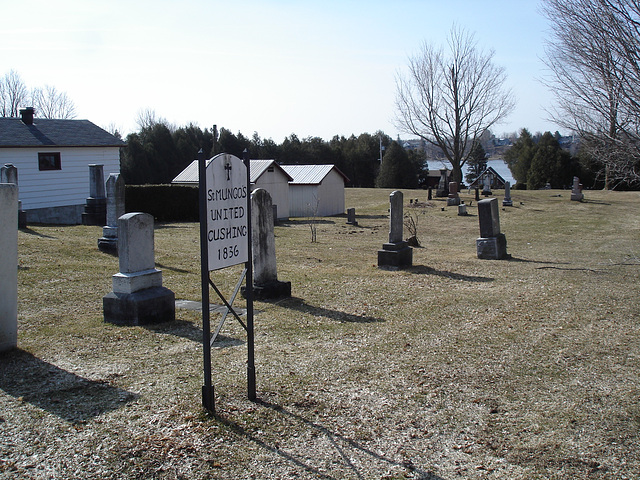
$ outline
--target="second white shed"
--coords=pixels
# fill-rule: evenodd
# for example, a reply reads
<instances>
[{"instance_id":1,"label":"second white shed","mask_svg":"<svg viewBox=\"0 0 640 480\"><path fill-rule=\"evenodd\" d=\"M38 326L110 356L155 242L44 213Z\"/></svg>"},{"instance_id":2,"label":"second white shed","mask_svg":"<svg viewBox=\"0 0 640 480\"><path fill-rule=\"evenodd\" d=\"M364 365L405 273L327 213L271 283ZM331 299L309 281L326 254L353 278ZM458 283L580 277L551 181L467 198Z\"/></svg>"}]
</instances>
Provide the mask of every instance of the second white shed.
<instances>
[{"instance_id":1,"label":"second white shed","mask_svg":"<svg viewBox=\"0 0 640 480\"><path fill-rule=\"evenodd\" d=\"M294 217L317 216L329 216L343 214L345 210L345 185L349 180L335 165L280 165L293 180L289 182L289 216Z\"/></svg>"}]
</instances>

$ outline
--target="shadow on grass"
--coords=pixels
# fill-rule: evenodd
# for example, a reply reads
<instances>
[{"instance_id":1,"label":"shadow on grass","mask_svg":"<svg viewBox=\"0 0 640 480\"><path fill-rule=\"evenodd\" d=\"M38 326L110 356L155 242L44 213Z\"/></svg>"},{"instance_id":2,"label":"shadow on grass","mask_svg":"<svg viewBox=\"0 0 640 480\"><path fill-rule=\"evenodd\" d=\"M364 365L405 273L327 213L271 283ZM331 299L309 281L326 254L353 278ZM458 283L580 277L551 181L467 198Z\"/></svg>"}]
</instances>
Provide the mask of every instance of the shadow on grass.
<instances>
[{"instance_id":1,"label":"shadow on grass","mask_svg":"<svg viewBox=\"0 0 640 480\"><path fill-rule=\"evenodd\" d=\"M158 334L172 335L184 338L200 344L203 342L203 332L201 328L188 321L182 320L174 320L176 321L157 324L146 325L143 327ZM223 348L243 345L245 341L219 334L211 348ZM211 329L214 330L218 323L219 319L215 314L211 319Z\"/></svg>"},{"instance_id":2,"label":"shadow on grass","mask_svg":"<svg viewBox=\"0 0 640 480\"><path fill-rule=\"evenodd\" d=\"M467 275L446 271L437 270L430 267L418 265L407 269L408 272L416 274L433 275L440 276L451 279L472 282L491 282L495 279L490 277L474 276Z\"/></svg>"},{"instance_id":3,"label":"shadow on grass","mask_svg":"<svg viewBox=\"0 0 640 480\"><path fill-rule=\"evenodd\" d=\"M186 270L168 266L157 262L155 264L156 268L173 271L179 273L187 273L185 274L192 273L188 270Z\"/></svg>"},{"instance_id":4,"label":"shadow on grass","mask_svg":"<svg viewBox=\"0 0 640 480\"><path fill-rule=\"evenodd\" d=\"M384 322L385 320L373 317L349 314L344 312L311 305L307 303L302 299L295 297L290 297L273 303L284 308L287 308L316 316L320 316L341 322L362 323L367 323Z\"/></svg>"},{"instance_id":5,"label":"shadow on grass","mask_svg":"<svg viewBox=\"0 0 640 480\"><path fill-rule=\"evenodd\" d=\"M56 237L48 235L42 234L33 230L28 227L18 229L22 232L30 235L37 236L41 238L54 239L56 239Z\"/></svg>"},{"instance_id":6,"label":"shadow on grass","mask_svg":"<svg viewBox=\"0 0 640 480\"><path fill-rule=\"evenodd\" d=\"M74 424L85 422L101 414L119 409L127 403L138 398L137 394L112 386L107 381L87 379L48 363L21 349L16 349L0 355L0 368L3 372L0 376L0 389L19 400L33 405Z\"/></svg>"},{"instance_id":7,"label":"shadow on grass","mask_svg":"<svg viewBox=\"0 0 640 480\"><path fill-rule=\"evenodd\" d=\"M306 218L302 219L291 220L293 219L285 220L279 220L276 226L285 227L303 225L307 225L311 223L318 225L332 225L337 223L332 220L328 220L320 218L316 218L312 217Z\"/></svg>"},{"instance_id":8,"label":"shadow on grass","mask_svg":"<svg viewBox=\"0 0 640 480\"><path fill-rule=\"evenodd\" d=\"M291 424L291 431L297 432L305 429L309 431L309 437L326 439L331 446L334 454L330 459L321 459L317 462L329 462L333 465L341 466L351 471L355 478L364 479L370 474L370 467L365 471L361 471L356 463L371 465L376 463L381 469L386 470L390 467L398 467L406 469L415 479L424 480L444 480L440 477L417 467L409 460L401 462L389 456L384 455L364 446L347 436L337 433L322 425L290 411L279 405L258 399L257 404L270 410L276 415L280 417L278 423L282 425ZM326 473L326 468L312 465L310 459L311 453L301 456L293 454L281 449L278 441L270 442L259 438L258 434L248 431L239 424L228 419L217 416L218 420L236 434L281 457L286 461L312 474L315 478L330 479L344 478L344 472L334 474Z\"/></svg>"},{"instance_id":9,"label":"shadow on grass","mask_svg":"<svg viewBox=\"0 0 640 480\"><path fill-rule=\"evenodd\" d=\"M534 260L522 258L515 257L511 256L510 258L506 259L507 261L514 262L534 263L541 264L562 265L568 265L571 263L567 262L548 261L538 260Z\"/></svg>"}]
</instances>

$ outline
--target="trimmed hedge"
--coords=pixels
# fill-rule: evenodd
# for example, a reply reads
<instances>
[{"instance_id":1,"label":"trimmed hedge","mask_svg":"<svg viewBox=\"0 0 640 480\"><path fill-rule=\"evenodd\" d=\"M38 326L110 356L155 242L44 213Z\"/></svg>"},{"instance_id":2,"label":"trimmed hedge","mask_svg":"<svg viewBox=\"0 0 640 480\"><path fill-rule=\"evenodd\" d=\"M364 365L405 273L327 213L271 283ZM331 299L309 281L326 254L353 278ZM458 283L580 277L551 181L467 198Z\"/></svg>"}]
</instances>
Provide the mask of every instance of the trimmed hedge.
<instances>
[{"instance_id":1,"label":"trimmed hedge","mask_svg":"<svg viewBox=\"0 0 640 480\"><path fill-rule=\"evenodd\" d=\"M152 215L157 222L190 222L199 221L199 209L198 186L168 185L125 185L125 206L126 212L144 212Z\"/></svg>"}]
</instances>

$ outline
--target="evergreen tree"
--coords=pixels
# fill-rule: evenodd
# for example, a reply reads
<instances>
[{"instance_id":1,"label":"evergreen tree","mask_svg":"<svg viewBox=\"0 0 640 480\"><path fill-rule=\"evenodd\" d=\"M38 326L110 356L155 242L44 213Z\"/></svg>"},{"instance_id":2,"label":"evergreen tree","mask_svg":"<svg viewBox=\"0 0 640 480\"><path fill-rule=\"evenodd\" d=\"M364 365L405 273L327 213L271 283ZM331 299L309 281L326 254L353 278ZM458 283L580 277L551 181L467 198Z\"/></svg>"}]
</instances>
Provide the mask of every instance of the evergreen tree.
<instances>
[{"instance_id":1,"label":"evergreen tree","mask_svg":"<svg viewBox=\"0 0 640 480\"><path fill-rule=\"evenodd\" d=\"M533 156L527 176L527 189L538 189L543 187L548 184L553 188L565 188L570 185L575 169L572 163L571 155L567 151L562 150L557 139L549 132L545 132L542 136L537 146L535 155Z\"/></svg>"},{"instance_id":2,"label":"evergreen tree","mask_svg":"<svg viewBox=\"0 0 640 480\"><path fill-rule=\"evenodd\" d=\"M487 169L487 158L486 153L480 142L477 141L473 143L469 158L467 162L468 169L465 178L466 181L470 184L477 179L482 172Z\"/></svg>"},{"instance_id":3,"label":"evergreen tree","mask_svg":"<svg viewBox=\"0 0 640 480\"><path fill-rule=\"evenodd\" d=\"M413 189L418 187L418 173L415 165L411 162L407 153L398 142L393 141L386 150L378 176L376 180L376 186L383 188L402 188Z\"/></svg>"},{"instance_id":4,"label":"evergreen tree","mask_svg":"<svg viewBox=\"0 0 640 480\"><path fill-rule=\"evenodd\" d=\"M536 152L536 147L532 135L527 129L523 128L518 138L511 148L505 153L504 158L511 172L517 183L526 184L529 170L533 158Z\"/></svg>"}]
</instances>

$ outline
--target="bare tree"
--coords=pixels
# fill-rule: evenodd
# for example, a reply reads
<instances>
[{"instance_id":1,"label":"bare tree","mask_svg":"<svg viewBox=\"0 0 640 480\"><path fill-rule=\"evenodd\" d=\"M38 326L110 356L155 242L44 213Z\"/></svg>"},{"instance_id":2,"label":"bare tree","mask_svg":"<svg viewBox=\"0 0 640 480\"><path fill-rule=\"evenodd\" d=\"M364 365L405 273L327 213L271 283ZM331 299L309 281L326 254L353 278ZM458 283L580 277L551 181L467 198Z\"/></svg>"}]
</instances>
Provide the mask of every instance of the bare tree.
<instances>
[{"instance_id":1,"label":"bare tree","mask_svg":"<svg viewBox=\"0 0 640 480\"><path fill-rule=\"evenodd\" d=\"M55 87L47 85L43 88L37 88L33 89L31 97L33 106L38 117L49 119L71 119L76 117L75 106L73 102L65 92L58 92Z\"/></svg>"},{"instance_id":2,"label":"bare tree","mask_svg":"<svg viewBox=\"0 0 640 480\"><path fill-rule=\"evenodd\" d=\"M16 71L11 70L2 78L0 78L0 117L18 117L20 107L23 106L28 97L28 91L20 75Z\"/></svg>"},{"instance_id":3,"label":"bare tree","mask_svg":"<svg viewBox=\"0 0 640 480\"><path fill-rule=\"evenodd\" d=\"M543 0L542 10L552 26L552 34L546 45L546 65L550 74L542 80L556 95L556 107L549 112L555 123L576 133L580 137L583 150L601 164L606 188L614 187L618 183L634 184L640 181L638 162L640 158L640 132L638 120L640 112L640 40L639 29L640 9L638 0Z\"/></svg>"},{"instance_id":4,"label":"bare tree","mask_svg":"<svg viewBox=\"0 0 640 480\"><path fill-rule=\"evenodd\" d=\"M451 31L448 40L449 51L447 56L443 49L425 42L419 54L409 60L407 76L399 74L396 83L397 87L396 102L397 112L396 125L405 132L418 136L441 150L452 165L452 180L462 181L462 169L470 154L472 145L483 133L502 120L514 110L515 102L512 92L505 88L506 74L503 68L493 64L494 51L484 52L479 50L474 35L454 26Z\"/></svg>"}]
</instances>

